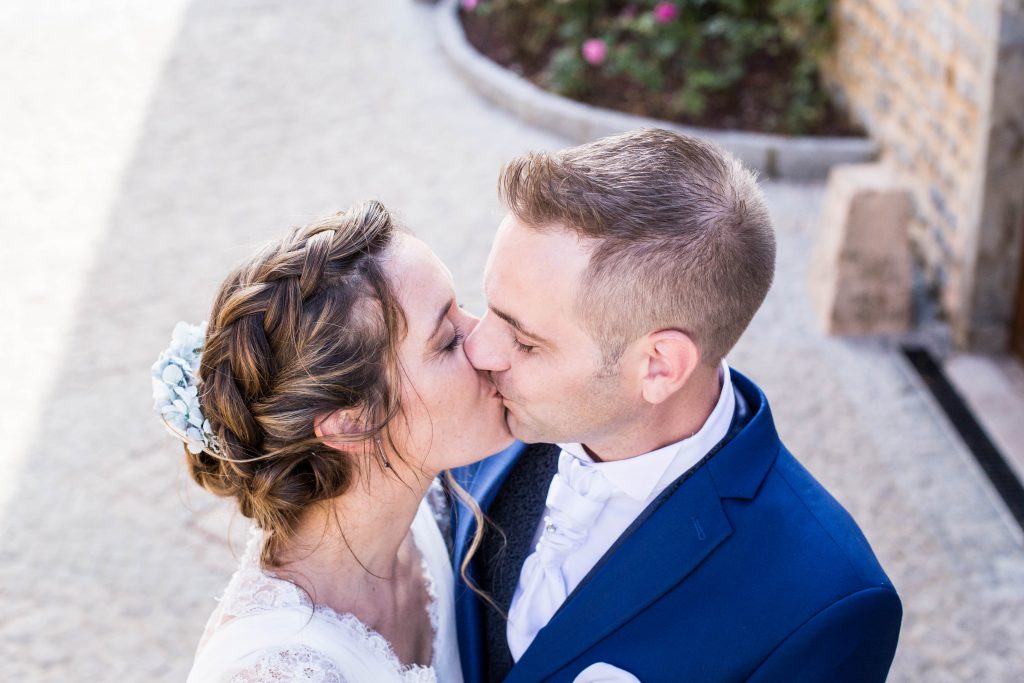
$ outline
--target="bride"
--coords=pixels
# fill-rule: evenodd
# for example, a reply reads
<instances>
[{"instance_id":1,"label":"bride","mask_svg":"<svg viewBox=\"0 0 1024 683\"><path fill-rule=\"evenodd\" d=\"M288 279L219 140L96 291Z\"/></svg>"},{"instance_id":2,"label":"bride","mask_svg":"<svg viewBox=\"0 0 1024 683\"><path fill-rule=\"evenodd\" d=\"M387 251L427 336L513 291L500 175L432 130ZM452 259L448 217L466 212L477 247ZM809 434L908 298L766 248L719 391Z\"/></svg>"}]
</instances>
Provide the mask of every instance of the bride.
<instances>
[{"instance_id":1,"label":"bride","mask_svg":"<svg viewBox=\"0 0 1024 683\"><path fill-rule=\"evenodd\" d=\"M190 474L204 489L235 499L242 514L254 521L250 543L203 633L188 681L192 683L286 681L462 681L453 614L453 577L445 542L426 501L440 473L502 449L511 442L500 402L487 378L471 367L460 344L478 320L457 306L449 272L422 242L400 230L381 203L371 202L295 230L234 270L219 289L207 328L178 325L171 346L153 366L156 405L166 426L184 441Z\"/></svg>"}]
</instances>

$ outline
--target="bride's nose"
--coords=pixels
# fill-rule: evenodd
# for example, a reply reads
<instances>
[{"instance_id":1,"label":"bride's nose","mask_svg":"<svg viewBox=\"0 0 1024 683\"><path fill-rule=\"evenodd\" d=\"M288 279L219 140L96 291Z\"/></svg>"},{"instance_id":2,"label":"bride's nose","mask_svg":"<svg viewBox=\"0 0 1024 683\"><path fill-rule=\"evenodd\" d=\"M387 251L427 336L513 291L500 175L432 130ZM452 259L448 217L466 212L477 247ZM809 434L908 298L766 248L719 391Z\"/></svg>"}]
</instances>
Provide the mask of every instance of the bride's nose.
<instances>
[{"instance_id":1,"label":"bride's nose","mask_svg":"<svg viewBox=\"0 0 1024 683\"><path fill-rule=\"evenodd\" d=\"M460 305L460 312L462 320L460 321L467 337L476 328L480 321L480 318L470 313Z\"/></svg>"}]
</instances>

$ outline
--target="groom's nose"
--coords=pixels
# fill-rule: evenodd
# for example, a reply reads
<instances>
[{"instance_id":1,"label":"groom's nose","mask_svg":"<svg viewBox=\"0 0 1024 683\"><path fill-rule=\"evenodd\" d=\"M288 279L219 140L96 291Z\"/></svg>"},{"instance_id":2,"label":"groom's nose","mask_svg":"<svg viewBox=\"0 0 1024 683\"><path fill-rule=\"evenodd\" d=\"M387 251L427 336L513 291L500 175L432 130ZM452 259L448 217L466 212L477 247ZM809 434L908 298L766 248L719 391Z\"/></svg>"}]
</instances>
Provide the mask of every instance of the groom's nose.
<instances>
[{"instance_id":1,"label":"groom's nose","mask_svg":"<svg viewBox=\"0 0 1024 683\"><path fill-rule=\"evenodd\" d=\"M501 372L508 369L508 349L503 328L505 324L488 310L465 340L465 352L471 364L477 369L483 371Z\"/></svg>"}]
</instances>

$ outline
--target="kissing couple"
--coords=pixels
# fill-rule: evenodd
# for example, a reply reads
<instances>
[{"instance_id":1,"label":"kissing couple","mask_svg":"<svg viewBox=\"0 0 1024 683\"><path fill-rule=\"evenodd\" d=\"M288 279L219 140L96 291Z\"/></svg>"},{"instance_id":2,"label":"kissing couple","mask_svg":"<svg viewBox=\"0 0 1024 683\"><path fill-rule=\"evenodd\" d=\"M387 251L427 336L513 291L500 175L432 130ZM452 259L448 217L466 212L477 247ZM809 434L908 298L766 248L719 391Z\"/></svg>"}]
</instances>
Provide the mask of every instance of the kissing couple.
<instances>
[{"instance_id":1,"label":"kissing couple","mask_svg":"<svg viewBox=\"0 0 1024 683\"><path fill-rule=\"evenodd\" d=\"M668 131L647 128L553 153L528 153L503 167L497 186L508 213L497 230L485 270L486 311L480 319L459 307L450 274L430 249L373 200L290 232L230 272L215 298L207 325L180 325L152 370L157 407L168 429L184 441L188 470L201 487L234 500L252 524L250 542L201 638L188 681L194 683L549 681L566 682L883 682L895 652L902 614L901 601L855 522L780 442L764 392L724 361L770 290L777 250L771 220L754 175L714 144Z\"/></svg>"}]
</instances>

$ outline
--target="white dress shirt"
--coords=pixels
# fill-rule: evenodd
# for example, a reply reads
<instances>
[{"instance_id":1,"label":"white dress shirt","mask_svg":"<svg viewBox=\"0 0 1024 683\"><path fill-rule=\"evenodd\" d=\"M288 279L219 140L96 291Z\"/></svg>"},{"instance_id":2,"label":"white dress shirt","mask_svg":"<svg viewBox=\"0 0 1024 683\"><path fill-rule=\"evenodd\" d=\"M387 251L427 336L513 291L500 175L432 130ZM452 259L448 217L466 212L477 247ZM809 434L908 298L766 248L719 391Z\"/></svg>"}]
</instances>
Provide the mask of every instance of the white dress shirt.
<instances>
[{"instance_id":1,"label":"white dress shirt","mask_svg":"<svg viewBox=\"0 0 1024 683\"><path fill-rule=\"evenodd\" d=\"M619 537L666 487L697 464L727 433L735 411L735 399L728 366L723 359L719 374L721 385L720 395L713 410L699 431L687 438L650 452L619 461L595 462L579 443L558 444L564 454L569 454L585 465L599 470L616 489L594 522L582 546L566 558L562 567L568 593L572 592ZM552 512L546 508L535 532L532 547L536 547L546 525L545 518ZM514 604L523 590L524 581L521 574L513 599ZM510 615L507 636L515 626Z\"/></svg>"}]
</instances>

